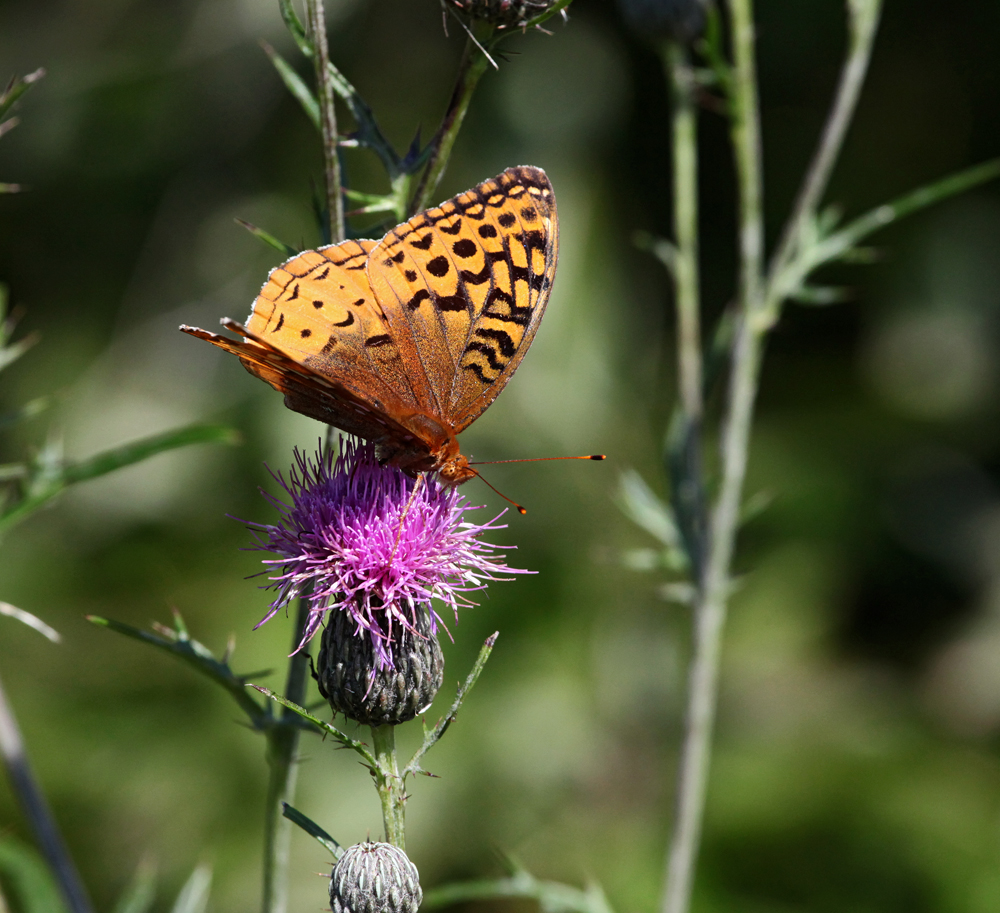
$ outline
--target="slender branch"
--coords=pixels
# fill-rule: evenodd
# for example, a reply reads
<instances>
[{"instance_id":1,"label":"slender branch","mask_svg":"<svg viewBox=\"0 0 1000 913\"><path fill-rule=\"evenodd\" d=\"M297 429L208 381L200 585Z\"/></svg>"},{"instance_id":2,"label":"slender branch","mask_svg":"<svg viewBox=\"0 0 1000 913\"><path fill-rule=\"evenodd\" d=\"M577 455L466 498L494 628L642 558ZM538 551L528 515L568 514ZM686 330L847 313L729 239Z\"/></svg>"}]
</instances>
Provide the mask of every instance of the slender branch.
<instances>
[{"instance_id":1,"label":"slender branch","mask_svg":"<svg viewBox=\"0 0 1000 913\"><path fill-rule=\"evenodd\" d=\"M381 802L386 841L400 849L405 850L405 794L403 782L398 771L395 743L395 727L391 723L371 727L376 764L372 772Z\"/></svg>"},{"instance_id":2,"label":"slender branch","mask_svg":"<svg viewBox=\"0 0 1000 913\"><path fill-rule=\"evenodd\" d=\"M276 725L267 731L267 758L270 770L265 813L265 832L262 913L285 913L287 906L287 872L292 829L291 822L283 817L284 804L293 802L297 776L296 756L300 730L295 712L284 706ZM304 704L308 669L308 651L303 649L293 653L289 662L285 693L287 699L296 704ZM293 649L298 648L311 606L307 597L303 596L299 601L296 621L292 642Z\"/></svg>"},{"instance_id":3,"label":"slender branch","mask_svg":"<svg viewBox=\"0 0 1000 913\"><path fill-rule=\"evenodd\" d=\"M488 67L489 61L479 46L483 40L470 35L465 46L456 82L448 108L432 143L433 149L425 169L416 187L409 209L410 216L428 208L446 167L478 82Z\"/></svg>"},{"instance_id":4,"label":"slender branch","mask_svg":"<svg viewBox=\"0 0 1000 913\"><path fill-rule=\"evenodd\" d=\"M704 581L694 608L693 654L688 681L688 703L678 777L677 806L668 862L668 877L663 906L664 913L685 913L689 908L703 817L717 700L720 653L730 585L730 568L736 535L761 353L762 332L749 317L760 309L763 279L763 227L760 126L757 92L752 0L729 0L734 61L731 102L732 134L740 196L739 237L740 260L739 313L722 439L722 478L718 499L711 520L709 551Z\"/></svg>"},{"instance_id":5,"label":"slender branch","mask_svg":"<svg viewBox=\"0 0 1000 913\"><path fill-rule=\"evenodd\" d=\"M798 255L804 229L809 220L813 219L827 186L854 114L868 70L882 7L882 0L849 0L848 7L850 18L850 45L847 59L841 73L837 92L820 140L777 248L772 258L768 275L768 308L772 324L782 303L777 291L777 278Z\"/></svg>"},{"instance_id":6,"label":"slender branch","mask_svg":"<svg viewBox=\"0 0 1000 913\"><path fill-rule=\"evenodd\" d=\"M675 246L670 269L674 284L677 313L677 351L679 386L679 408L671 422L667 440L668 471L671 479L671 496L695 579L699 584L703 577L706 525L701 449L701 434L703 403L703 372L701 348L698 225L698 195L696 93L695 77L685 46L670 41L664 48L664 62L672 92L673 181L674 227Z\"/></svg>"},{"instance_id":7,"label":"slender branch","mask_svg":"<svg viewBox=\"0 0 1000 913\"><path fill-rule=\"evenodd\" d=\"M92 913L92 908L81 880L30 765L16 719L0 682L0 749L12 788L36 836L39 846L49 865L71 913Z\"/></svg>"},{"instance_id":8,"label":"slender branch","mask_svg":"<svg viewBox=\"0 0 1000 913\"><path fill-rule=\"evenodd\" d=\"M315 70L323 149L327 209L329 216L329 229L331 243L338 243L344 240L345 232L343 201L341 191L341 174L337 147L338 138L334 98L335 92L331 80L327 36L323 0L306 0L307 21L311 32L314 51L313 60Z\"/></svg>"},{"instance_id":9,"label":"slender branch","mask_svg":"<svg viewBox=\"0 0 1000 913\"><path fill-rule=\"evenodd\" d=\"M673 267L678 317L678 359L681 405L691 419L700 420L702 412L702 375L699 306L697 129L694 98L695 88L694 75L685 46L671 41L665 49L666 64L673 91L673 172L675 255Z\"/></svg>"}]
</instances>

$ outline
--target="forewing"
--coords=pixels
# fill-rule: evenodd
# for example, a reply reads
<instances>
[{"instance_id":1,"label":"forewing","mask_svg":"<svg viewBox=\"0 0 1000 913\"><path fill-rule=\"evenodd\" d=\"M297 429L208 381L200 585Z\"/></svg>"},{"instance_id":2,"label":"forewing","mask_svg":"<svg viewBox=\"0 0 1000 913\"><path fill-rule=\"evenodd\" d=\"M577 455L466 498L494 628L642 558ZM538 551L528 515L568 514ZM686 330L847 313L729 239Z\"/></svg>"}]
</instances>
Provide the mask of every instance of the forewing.
<instances>
[{"instance_id":1,"label":"forewing","mask_svg":"<svg viewBox=\"0 0 1000 913\"><path fill-rule=\"evenodd\" d=\"M302 253L273 270L255 302L247 328L290 359L331 380L376 409L390 415L415 410L417 403L399 352L367 280L365 269L369 253L377 242L353 240Z\"/></svg>"},{"instance_id":2,"label":"forewing","mask_svg":"<svg viewBox=\"0 0 1000 913\"><path fill-rule=\"evenodd\" d=\"M182 329L238 356L248 371L283 393L290 408L370 440L403 442L414 448L412 432L397 422L397 416L413 412L417 406L400 355L366 278L365 265L374 241L352 241L302 253L272 271L254 304L247 328L229 320L222 323L246 339L235 340L189 326Z\"/></svg>"},{"instance_id":3,"label":"forewing","mask_svg":"<svg viewBox=\"0 0 1000 913\"><path fill-rule=\"evenodd\" d=\"M404 362L415 396L456 434L469 424L493 401L517 367L532 340L543 313L555 274L558 234L554 194L545 172L533 167L514 167L391 230L369 254L368 279Z\"/></svg>"},{"instance_id":4,"label":"forewing","mask_svg":"<svg viewBox=\"0 0 1000 913\"><path fill-rule=\"evenodd\" d=\"M198 328L182 325L181 330L238 356L248 371L268 383L285 396L286 405L294 410L363 438L380 442L395 440L412 441L412 434L393 419L333 380L292 359L246 327L227 319L222 322L225 327L245 338L233 339Z\"/></svg>"}]
</instances>

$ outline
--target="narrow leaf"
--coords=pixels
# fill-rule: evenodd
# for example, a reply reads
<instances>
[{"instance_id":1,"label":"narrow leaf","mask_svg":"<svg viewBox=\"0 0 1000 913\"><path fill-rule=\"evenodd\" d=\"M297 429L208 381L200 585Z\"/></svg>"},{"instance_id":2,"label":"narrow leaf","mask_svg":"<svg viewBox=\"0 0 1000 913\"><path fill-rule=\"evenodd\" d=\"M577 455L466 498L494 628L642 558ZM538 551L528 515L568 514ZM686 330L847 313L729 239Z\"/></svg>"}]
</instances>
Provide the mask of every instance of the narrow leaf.
<instances>
[{"instance_id":1,"label":"narrow leaf","mask_svg":"<svg viewBox=\"0 0 1000 913\"><path fill-rule=\"evenodd\" d=\"M155 867L147 860L143 860L137 868L131 881L114 906L113 913L149 913L155 900L157 877Z\"/></svg>"},{"instance_id":2,"label":"narrow leaf","mask_svg":"<svg viewBox=\"0 0 1000 913\"><path fill-rule=\"evenodd\" d=\"M52 404L52 398L47 396L35 398L14 411L0 416L0 430L4 429L28 420L46 411Z\"/></svg>"},{"instance_id":3,"label":"narrow leaf","mask_svg":"<svg viewBox=\"0 0 1000 913\"><path fill-rule=\"evenodd\" d=\"M12 345L6 345L0 349L0 370L5 368L17 360L38 342L40 338L39 333L32 333Z\"/></svg>"},{"instance_id":4,"label":"narrow leaf","mask_svg":"<svg viewBox=\"0 0 1000 913\"><path fill-rule=\"evenodd\" d=\"M402 780L405 784L407 776L421 771L420 762L429 749L442 737L454 721L465 698L476 683L495 645L500 632L495 632L486 639L471 671L457 693L448 714L437 723L429 732L425 733L423 744L414 754L402 773Z\"/></svg>"},{"instance_id":5,"label":"narrow leaf","mask_svg":"<svg viewBox=\"0 0 1000 913\"><path fill-rule=\"evenodd\" d=\"M300 251L286 244L264 230L247 221L237 218L234 220L246 229L253 235L269 246L278 251L285 257L291 257L297 255Z\"/></svg>"},{"instance_id":6,"label":"narrow leaf","mask_svg":"<svg viewBox=\"0 0 1000 913\"><path fill-rule=\"evenodd\" d=\"M104 627L172 654L190 665L229 692L249 718L252 726L259 731L272 724L271 716L266 708L253 699L247 691L245 678L235 674L228 665L219 661L206 646L187 637L185 633L175 632L162 628L167 636L160 636L117 621L90 615L85 619L100 627Z\"/></svg>"},{"instance_id":7,"label":"narrow leaf","mask_svg":"<svg viewBox=\"0 0 1000 913\"><path fill-rule=\"evenodd\" d=\"M261 40L261 45L274 66L289 92L297 99L317 131L321 129L319 106L314 94L297 73L267 42Z\"/></svg>"},{"instance_id":8,"label":"narrow leaf","mask_svg":"<svg viewBox=\"0 0 1000 913\"><path fill-rule=\"evenodd\" d=\"M805 284L798 287L790 297L799 303L816 306L827 306L832 304L841 303L850 299L851 293L849 289L837 287L814 286Z\"/></svg>"},{"instance_id":9,"label":"narrow leaf","mask_svg":"<svg viewBox=\"0 0 1000 913\"><path fill-rule=\"evenodd\" d=\"M841 257L864 238L910 214L1000 177L1000 157L969 168L919 188L871 210L828 237L819 245L815 255L809 257L812 269L819 264Z\"/></svg>"},{"instance_id":10,"label":"narrow leaf","mask_svg":"<svg viewBox=\"0 0 1000 913\"><path fill-rule=\"evenodd\" d=\"M199 865L194 870L182 889L172 909L172 913L204 913L207 907L212 880L212 871L210 867L203 865Z\"/></svg>"},{"instance_id":11,"label":"narrow leaf","mask_svg":"<svg viewBox=\"0 0 1000 913\"><path fill-rule=\"evenodd\" d=\"M0 601L0 614L17 620L41 634L54 643L60 643L61 637L57 631L36 616L7 602Z\"/></svg>"},{"instance_id":12,"label":"narrow leaf","mask_svg":"<svg viewBox=\"0 0 1000 913\"><path fill-rule=\"evenodd\" d=\"M315 822L286 802L282 802L282 809L283 816L293 822L333 854L335 859L339 860L344 851L340 844Z\"/></svg>"},{"instance_id":13,"label":"narrow leaf","mask_svg":"<svg viewBox=\"0 0 1000 913\"><path fill-rule=\"evenodd\" d=\"M67 913L62 896L50 871L39 854L32 848L6 835L0 842L0 889L2 896L16 913Z\"/></svg>"},{"instance_id":14,"label":"narrow leaf","mask_svg":"<svg viewBox=\"0 0 1000 913\"><path fill-rule=\"evenodd\" d=\"M279 8L286 27L295 41L301 53L310 60L313 55L313 48L303 23L298 17L291 0L279 0Z\"/></svg>"},{"instance_id":15,"label":"narrow leaf","mask_svg":"<svg viewBox=\"0 0 1000 913\"><path fill-rule=\"evenodd\" d=\"M20 97L36 82L46 75L44 68L40 68L35 71L22 77L13 77L0 95L0 119L7 112Z\"/></svg>"},{"instance_id":16,"label":"narrow leaf","mask_svg":"<svg viewBox=\"0 0 1000 913\"><path fill-rule=\"evenodd\" d=\"M680 536L670 508L652 490L641 476L634 470L629 469L622 473L617 501L624 513L638 525L668 547L678 547L680 543Z\"/></svg>"},{"instance_id":17,"label":"narrow leaf","mask_svg":"<svg viewBox=\"0 0 1000 913\"><path fill-rule=\"evenodd\" d=\"M267 688L253 684L247 685L269 698L292 711L308 723L322 734L330 736L344 747L352 749L359 753L370 767L376 767L376 762L374 757L363 742L351 738L330 724L311 714L308 710Z\"/></svg>"},{"instance_id":18,"label":"narrow leaf","mask_svg":"<svg viewBox=\"0 0 1000 913\"><path fill-rule=\"evenodd\" d=\"M43 456L41 484L34 484L29 495L0 514L0 534L32 513L72 484L99 477L123 467L137 463L164 452L198 443L217 443L236 444L240 439L239 434L229 427L217 425L199 425L170 431L117 447L81 461L60 465Z\"/></svg>"},{"instance_id":19,"label":"narrow leaf","mask_svg":"<svg viewBox=\"0 0 1000 913\"><path fill-rule=\"evenodd\" d=\"M523 869L506 878L455 883L437 888L425 893L421 909L428 910L464 902L518 898L533 900L539 904L545 913L613 913L602 890L597 885L591 885L585 890L556 882L540 881Z\"/></svg>"}]
</instances>

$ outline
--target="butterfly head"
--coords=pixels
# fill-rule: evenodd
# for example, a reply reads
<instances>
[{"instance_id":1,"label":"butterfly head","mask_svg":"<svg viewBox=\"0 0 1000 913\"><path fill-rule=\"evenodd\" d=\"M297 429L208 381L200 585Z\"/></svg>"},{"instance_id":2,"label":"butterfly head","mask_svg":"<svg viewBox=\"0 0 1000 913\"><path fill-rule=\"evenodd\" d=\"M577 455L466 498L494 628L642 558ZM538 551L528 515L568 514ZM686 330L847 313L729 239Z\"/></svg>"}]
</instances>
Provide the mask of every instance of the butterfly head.
<instances>
[{"instance_id":1,"label":"butterfly head","mask_svg":"<svg viewBox=\"0 0 1000 913\"><path fill-rule=\"evenodd\" d=\"M451 485L458 485L480 474L469 463L466 457L460 453L456 453L444 461L438 468L438 473L442 480Z\"/></svg>"}]
</instances>

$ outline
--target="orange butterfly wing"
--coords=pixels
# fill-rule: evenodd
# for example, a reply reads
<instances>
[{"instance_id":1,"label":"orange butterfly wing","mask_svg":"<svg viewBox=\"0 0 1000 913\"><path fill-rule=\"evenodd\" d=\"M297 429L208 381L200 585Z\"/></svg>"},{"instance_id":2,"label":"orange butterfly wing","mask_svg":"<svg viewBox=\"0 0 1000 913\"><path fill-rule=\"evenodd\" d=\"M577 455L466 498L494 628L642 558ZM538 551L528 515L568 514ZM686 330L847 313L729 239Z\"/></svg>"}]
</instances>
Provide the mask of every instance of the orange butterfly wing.
<instances>
[{"instance_id":1,"label":"orange butterfly wing","mask_svg":"<svg viewBox=\"0 0 1000 913\"><path fill-rule=\"evenodd\" d=\"M554 192L540 168L515 167L388 232L381 241L350 241L302 253L273 270L256 301L246 328L230 320L222 323L245 338L239 341L185 325L181 329L239 356L246 369L284 394L287 407L380 444L385 458L412 471L438 469L453 482L473 476L454 438L487 408L513 374L533 338L544 311L555 272L558 238Z\"/></svg>"},{"instance_id":2,"label":"orange butterfly wing","mask_svg":"<svg viewBox=\"0 0 1000 913\"><path fill-rule=\"evenodd\" d=\"M288 407L367 439L402 438L410 433L390 417L419 408L407 381L399 353L386 331L385 323L366 278L365 265L374 241L349 241L300 254L273 270L255 302L246 328L230 321L223 324L247 339L242 342L192 327L181 328L239 356L246 369L285 394Z\"/></svg>"},{"instance_id":3,"label":"orange butterfly wing","mask_svg":"<svg viewBox=\"0 0 1000 913\"><path fill-rule=\"evenodd\" d=\"M511 169L389 231L369 255L367 275L401 354L422 394L425 389L432 413L453 434L459 433L480 415L502 390L528 349L543 314L555 274L558 246L558 226L554 194L547 177L541 169L524 166Z\"/></svg>"}]
</instances>

